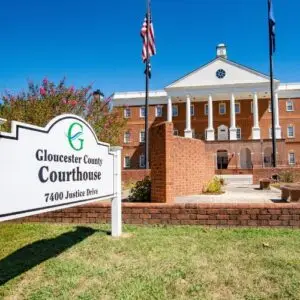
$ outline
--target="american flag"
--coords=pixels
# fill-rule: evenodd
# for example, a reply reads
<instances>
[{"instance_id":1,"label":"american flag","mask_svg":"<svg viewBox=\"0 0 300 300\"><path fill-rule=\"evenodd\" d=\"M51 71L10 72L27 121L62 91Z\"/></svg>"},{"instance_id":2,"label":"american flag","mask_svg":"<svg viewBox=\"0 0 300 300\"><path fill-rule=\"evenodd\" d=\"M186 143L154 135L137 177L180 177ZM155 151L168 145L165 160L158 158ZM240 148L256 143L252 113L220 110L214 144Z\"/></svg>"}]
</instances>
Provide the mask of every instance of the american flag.
<instances>
[{"instance_id":1,"label":"american flag","mask_svg":"<svg viewBox=\"0 0 300 300\"><path fill-rule=\"evenodd\" d=\"M149 31L147 35L147 22L148 14L146 14L141 30L141 35L143 42L142 54L142 58L143 62L146 62L147 59L156 54L156 48L155 43L154 30L151 15L151 13L149 13L149 18L150 16L149 23ZM149 43L147 43L148 35L149 37ZM149 48L147 53L147 44ZM149 57L146 55L149 54Z\"/></svg>"}]
</instances>

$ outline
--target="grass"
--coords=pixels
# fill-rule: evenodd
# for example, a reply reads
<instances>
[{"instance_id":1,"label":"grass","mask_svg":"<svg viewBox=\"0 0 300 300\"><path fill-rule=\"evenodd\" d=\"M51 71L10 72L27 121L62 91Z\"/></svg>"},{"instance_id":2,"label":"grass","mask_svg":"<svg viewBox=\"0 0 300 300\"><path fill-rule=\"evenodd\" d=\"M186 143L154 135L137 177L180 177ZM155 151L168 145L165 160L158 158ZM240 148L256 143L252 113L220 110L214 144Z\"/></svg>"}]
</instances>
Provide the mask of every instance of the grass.
<instances>
[{"instance_id":1,"label":"grass","mask_svg":"<svg viewBox=\"0 0 300 300\"><path fill-rule=\"evenodd\" d=\"M80 227L64 225L36 224L0 224L0 299L153 299L300 299L300 231L284 229L208 229L197 226L180 226L140 227L126 226L127 238L114 239L106 234L108 227L104 225L95 225L88 227Z\"/></svg>"}]
</instances>

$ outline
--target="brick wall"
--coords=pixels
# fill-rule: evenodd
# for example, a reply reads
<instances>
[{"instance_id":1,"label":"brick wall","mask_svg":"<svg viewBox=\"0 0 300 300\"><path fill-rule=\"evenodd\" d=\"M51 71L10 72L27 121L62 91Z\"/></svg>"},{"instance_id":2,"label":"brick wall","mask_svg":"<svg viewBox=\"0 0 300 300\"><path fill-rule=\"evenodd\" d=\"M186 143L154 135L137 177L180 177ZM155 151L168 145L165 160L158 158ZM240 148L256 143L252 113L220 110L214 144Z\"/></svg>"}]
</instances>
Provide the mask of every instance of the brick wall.
<instances>
[{"instance_id":1,"label":"brick wall","mask_svg":"<svg viewBox=\"0 0 300 300\"><path fill-rule=\"evenodd\" d=\"M165 122L154 126L151 130L151 167L152 189L152 202L163 202L172 203L176 196L188 195L201 193L203 187L214 175L214 162L213 153L205 151L205 145L203 141L194 139L179 137L173 135L173 124Z\"/></svg>"},{"instance_id":2,"label":"brick wall","mask_svg":"<svg viewBox=\"0 0 300 300\"><path fill-rule=\"evenodd\" d=\"M126 183L130 183L142 180L147 176L150 176L151 170L149 169L138 169L128 170L124 169L126 170L122 170L122 182L126 184Z\"/></svg>"},{"instance_id":3,"label":"brick wall","mask_svg":"<svg viewBox=\"0 0 300 300\"><path fill-rule=\"evenodd\" d=\"M229 227L240 226L252 226L289 227L300 228L300 204L283 203L271 204L176 204L170 205L166 204L142 203L138 204L124 203L122 210L123 224L160 224L183 225L227 226ZM44 222L67 223L108 223L111 219L111 211L109 203L101 203L95 203L38 215L12 221L10 222Z\"/></svg>"},{"instance_id":4,"label":"brick wall","mask_svg":"<svg viewBox=\"0 0 300 300\"><path fill-rule=\"evenodd\" d=\"M274 175L279 174L282 172L286 171L290 171L293 173L294 181L295 182L299 182L300 180L300 168L298 167L294 167L296 168L257 168L253 169L253 182L254 184L258 184L260 179L265 178L271 178L273 174Z\"/></svg>"}]
</instances>

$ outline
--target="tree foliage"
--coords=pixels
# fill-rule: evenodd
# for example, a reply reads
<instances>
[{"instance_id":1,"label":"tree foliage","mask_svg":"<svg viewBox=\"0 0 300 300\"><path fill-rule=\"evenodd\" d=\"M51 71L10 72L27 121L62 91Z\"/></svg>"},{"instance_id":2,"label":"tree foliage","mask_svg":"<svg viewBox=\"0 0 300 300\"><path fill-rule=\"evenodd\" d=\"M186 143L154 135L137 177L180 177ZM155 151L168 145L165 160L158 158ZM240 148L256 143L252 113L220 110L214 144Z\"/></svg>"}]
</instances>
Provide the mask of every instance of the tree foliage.
<instances>
[{"instance_id":1,"label":"tree foliage","mask_svg":"<svg viewBox=\"0 0 300 300\"><path fill-rule=\"evenodd\" d=\"M15 95L7 91L3 97L3 101L0 105L0 117L9 121L0 128L4 131L10 131L11 125L11 121L15 120L43 127L53 118L64 113L73 114L83 117L94 128L99 140L115 145L119 144L119 137L125 125L125 121L122 117L122 111L111 108L111 98L104 99L103 94L99 89L92 94L92 86L77 89L72 86L68 87L64 78L57 85L45 78L40 85L35 84L32 82L28 82L28 90Z\"/></svg>"}]
</instances>

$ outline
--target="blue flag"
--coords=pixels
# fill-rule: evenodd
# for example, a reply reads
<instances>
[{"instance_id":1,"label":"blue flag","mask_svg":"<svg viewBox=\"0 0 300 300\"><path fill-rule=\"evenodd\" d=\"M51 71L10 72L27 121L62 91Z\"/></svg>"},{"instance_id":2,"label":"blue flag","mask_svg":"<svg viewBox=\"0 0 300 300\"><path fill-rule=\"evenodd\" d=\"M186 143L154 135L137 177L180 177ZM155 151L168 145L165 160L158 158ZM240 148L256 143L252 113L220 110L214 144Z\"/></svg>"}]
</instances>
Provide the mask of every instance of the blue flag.
<instances>
[{"instance_id":1,"label":"blue flag","mask_svg":"<svg viewBox=\"0 0 300 300\"><path fill-rule=\"evenodd\" d=\"M271 42L271 53L273 54L275 51L275 19L273 9L272 0L268 0L268 5L269 13L268 11L269 25L269 31Z\"/></svg>"}]
</instances>

